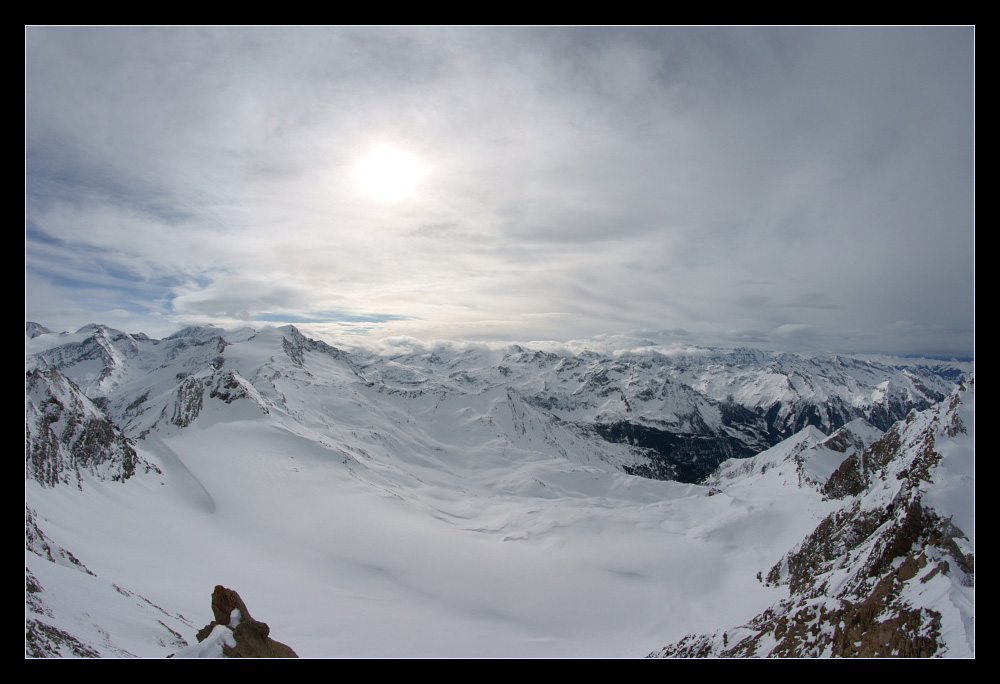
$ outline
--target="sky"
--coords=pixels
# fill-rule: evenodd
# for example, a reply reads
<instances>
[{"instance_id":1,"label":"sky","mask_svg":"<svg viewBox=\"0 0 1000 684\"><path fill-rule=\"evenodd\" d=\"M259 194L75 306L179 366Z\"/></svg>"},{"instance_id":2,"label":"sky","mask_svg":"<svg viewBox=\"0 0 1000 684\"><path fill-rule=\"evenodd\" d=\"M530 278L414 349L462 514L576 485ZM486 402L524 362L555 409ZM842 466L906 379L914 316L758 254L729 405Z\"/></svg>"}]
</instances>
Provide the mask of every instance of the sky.
<instances>
[{"instance_id":1,"label":"sky","mask_svg":"<svg viewBox=\"0 0 1000 684\"><path fill-rule=\"evenodd\" d=\"M60 331L96 322L158 338L188 324L213 323L224 327L292 323L312 336L496 341L569 340L631 334L659 343L748 346L790 350L972 356L974 352L974 29L970 27L853 28L481 27L158 27L25 27L25 318Z\"/></svg>"}]
</instances>

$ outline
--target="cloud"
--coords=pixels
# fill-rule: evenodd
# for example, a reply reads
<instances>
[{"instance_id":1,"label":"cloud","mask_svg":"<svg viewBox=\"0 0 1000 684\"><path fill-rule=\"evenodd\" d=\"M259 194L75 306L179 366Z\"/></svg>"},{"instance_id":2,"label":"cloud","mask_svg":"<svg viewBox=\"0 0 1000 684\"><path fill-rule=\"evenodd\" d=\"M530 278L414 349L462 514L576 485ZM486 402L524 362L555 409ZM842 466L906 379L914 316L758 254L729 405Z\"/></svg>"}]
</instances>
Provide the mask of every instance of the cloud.
<instances>
[{"instance_id":1,"label":"cloud","mask_svg":"<svg viewBox=\"0 0 1000 684\"><path fill-rule=\"evenodd\" d=\"M709 341L752 339L761 344L866 345L880 352L900 343L885 321L912 319L927 345L970 351L973 337L973 35L968 29L518 28L108 28L28 27L26 36L26 270L47 287L32 308L150 311L167 319L332 319L365 334L562 340L647 329L682 329ZM417 196L398 203L377 202L359 190L353 170L359 158L381 144L414 154L428 169ZM72 289L83 282L93 287L87 303ZM814 334L782 335L794 325L810 326Z\"/></svg>"}]
</instances>

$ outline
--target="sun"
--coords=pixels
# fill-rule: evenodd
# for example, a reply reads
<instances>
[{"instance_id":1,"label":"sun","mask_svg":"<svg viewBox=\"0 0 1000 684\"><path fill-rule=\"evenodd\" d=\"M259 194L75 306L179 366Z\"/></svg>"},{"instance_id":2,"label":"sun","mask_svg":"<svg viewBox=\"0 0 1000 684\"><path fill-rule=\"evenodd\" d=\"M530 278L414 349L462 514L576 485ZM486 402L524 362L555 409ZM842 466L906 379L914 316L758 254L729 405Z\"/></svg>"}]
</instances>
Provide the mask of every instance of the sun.
<instances>
[{"instance_id":1,"label":"sun","mask_svg":"<svg viewBox=\"0 0 1000 684\"><path fill-rule=\"evenodd\" d=\"M359 161L356 168L357 177L361 188L368 195L378 200L389 201L402 199L412 194L417 184L426 174L425 166L413 155L395 148L381 147L372 151Z\"/></svg>"}]
</instances>

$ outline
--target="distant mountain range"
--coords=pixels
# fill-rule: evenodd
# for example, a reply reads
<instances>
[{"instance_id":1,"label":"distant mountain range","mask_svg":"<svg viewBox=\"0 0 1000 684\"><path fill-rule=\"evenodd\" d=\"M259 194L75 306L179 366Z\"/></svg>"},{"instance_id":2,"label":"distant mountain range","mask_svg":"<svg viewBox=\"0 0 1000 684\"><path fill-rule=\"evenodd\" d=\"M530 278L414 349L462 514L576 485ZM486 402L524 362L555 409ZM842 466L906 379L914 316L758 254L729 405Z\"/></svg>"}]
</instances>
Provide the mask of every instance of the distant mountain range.
<instances>
[{"instance_id":1,"label":"distant mountain range","mask_svg":"<svg viewBox=\"0 0 1000 684\"><path fill-rule=\"evenodd\" d=\"M914 409L925 409L947 396L961 372L952 365L892 367L842 356L808 357L746 349L694 349L682 354L651 350L565 355L513 346L497 349L479 347L448 354L443 349L384 356L363 352L349 353L306 338L294 326L257 332L247 329L229 336L215 327L186 328L160 341L91 324L70 335L44 335L49 346L29 355L28 368L57 370L101 406L127 436L139 437L168 423L182 428L196 418L204 400L248 397L263 411L302 412L296 389L334 391L356 396L357 409L366 411L387 394L410 399L404 410L418 415L428 412L427 401L478 404L486 417L497 403L509 403L514 414L532 415L541 425L573 431L602 451L601 441L630 446L629 450L611 449L608 459L634 475L696 483L729 457L749 457L812 424L826 434L860 417L882 430ZM45 328L29 322L25 332L37 340ZM526 428L514 426L513 442Z\"/></svg>"}]
</instances>

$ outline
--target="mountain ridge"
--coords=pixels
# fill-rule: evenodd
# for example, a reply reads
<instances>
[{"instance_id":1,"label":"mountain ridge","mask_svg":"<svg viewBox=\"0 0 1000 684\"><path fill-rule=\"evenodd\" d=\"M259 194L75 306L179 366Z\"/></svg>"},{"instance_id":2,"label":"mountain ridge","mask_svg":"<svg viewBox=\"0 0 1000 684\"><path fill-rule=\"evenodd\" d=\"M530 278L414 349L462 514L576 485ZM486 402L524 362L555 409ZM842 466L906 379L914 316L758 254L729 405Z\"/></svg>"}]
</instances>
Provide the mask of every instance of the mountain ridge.
<instances>
[{"instance_id":1,"label":"mountain ridge","mask_svg":"<svg viewBox=\"0 0 1000 684\"><path fill-rule=\"evenodd\" d=\"M797 656L924 657L938 655L973 657L975 652L974 607L974 518L955 498L942 471L949 467L969 484L974 471L975 383L973 375L947 401L922 412L912 412L877 440L848 456L820 489L830 498L845 502L769 569L761 581L770 586L787 586L789 594L745 624L711 634L691 635L651 653L650 657L775 657Z\"/></svg>"},{"instance_id":2,"label":"mountain ridge","mask_svg":"<svg viewBox=\"0 0 1000 684\"><path fill-rule=\"evenodd\" d=\"M650 350L602 356L590 351L568 356L516 345L490 351L468 350L447 359L433 352L389 354L344 350L307 338L294 326L227 332L213 326L185 328L159 341L91 324L73 334L84 338L38 351L27 358L29 367L54 366L73 379L92 398L107 405L108 414L130 435L140 435L162 421L188 422L202 392L192 377L210 384L209 397L230 397L233 391L253 396L263 411L282 403L271 379L282 376L280 358L286 358L309 377L303 358L307 351L343 365L351 372L338 381L383 393L415 398L429 392L453 396L511 395L542 410L551 420L577 425L611 443L629 444L634 457L624 464L636 475L693 482L704 478L725 458L750 456L811 424L828 433L860 417L884 430L914 407L923 410L950 392L954 381L928 369L891 368L836 355L824 360L746 349L666 355ZM260 335L280 336L282 352L252 369L223 368L229 346L251 344ZM167 374L150 395L149 376Z\"/></svg>"}]
</instances>

